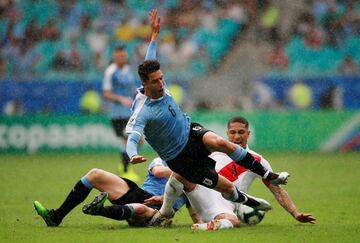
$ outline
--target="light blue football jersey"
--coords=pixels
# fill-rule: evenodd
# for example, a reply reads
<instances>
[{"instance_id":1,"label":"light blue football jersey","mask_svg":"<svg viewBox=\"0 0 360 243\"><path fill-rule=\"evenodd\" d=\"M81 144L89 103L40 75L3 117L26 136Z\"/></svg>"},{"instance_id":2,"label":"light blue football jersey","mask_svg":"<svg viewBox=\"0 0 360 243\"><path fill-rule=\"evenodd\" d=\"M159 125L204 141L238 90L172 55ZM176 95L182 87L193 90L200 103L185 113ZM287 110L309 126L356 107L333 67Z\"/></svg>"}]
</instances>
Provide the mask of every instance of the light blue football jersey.
<instances>
[{"instance_id":1,"label":"light blue football jersey","mask_svg":"<svg viewBox=\"0 0 360 243\"><path fill-rule=\"evenodd\" d=\"M144 134L146 140L162 159L166 161L174 159L182 150L185 146L188 140L190 129L191 119L188 115L184 114L166 89L166 91L163 97L155 100L148 97L143 94L144 90L140 87L132 108L132 115L129 120L126 129L127 134L133 133Z\"/></svg>"},{"instance_id":2,"label":"light blue football jersey","mask_svg":"<svg viewBox=\"0 0 360 243\"><path fill-rule=\"evenodd\" d=\"M165 161L164 161L159 158L155 158L149 165L147 175L143 184L141 187L144 190L156 196L161 195L163 195L165 190L165 186L168 180L168 178L162 177L164 178L155 177L152 172L152 169L156 166L163 166L168 167L168 166ZM183 194L182 196L178 197L173 207L175 211L179 210L184 204L186 204L187 200L186 196Z\"/></svg>"},{"instance_id":3,"label":"light blue football jersey","mask_svg":"<svg viewBox=\"0 0 360 243\"><path fill-rule=\"evenodd\" d=\"M115 94L119 95L133 99L136 89L134 76L129 65L125 65L122 69L119 69L115 63L112 63L105 71L103 83L103 90L111 90ZM117 102L113 101L109 101L109 108L108 115L110 119L128 119L131 115L131 111L130 107L125 106Z\"/></svg>"},{"instance_id":4,"label":"light blue football jersey","mask_svg":"<svg viewBox=\"0 0 360 243\"><path fill-rule=\"evenodd\" d=\"M138 93L133 103L132 110L132 114L127 124L125 132L128 134L135 133L139 135L138 140L144 133L145 139L158 154L160 158L166 161L173 159L180 153L187 143L190 130L191 118L182 111L171 96L167 88L163 97L156 99L152 99L144 95L144 89L139 87ZM145 60L152 60L156 59L156 43L152 40L148 47ZM130 158L132 154L136 154L136 148L131 149L129 141L127 151Z\"/></svg>"}]
</instances>

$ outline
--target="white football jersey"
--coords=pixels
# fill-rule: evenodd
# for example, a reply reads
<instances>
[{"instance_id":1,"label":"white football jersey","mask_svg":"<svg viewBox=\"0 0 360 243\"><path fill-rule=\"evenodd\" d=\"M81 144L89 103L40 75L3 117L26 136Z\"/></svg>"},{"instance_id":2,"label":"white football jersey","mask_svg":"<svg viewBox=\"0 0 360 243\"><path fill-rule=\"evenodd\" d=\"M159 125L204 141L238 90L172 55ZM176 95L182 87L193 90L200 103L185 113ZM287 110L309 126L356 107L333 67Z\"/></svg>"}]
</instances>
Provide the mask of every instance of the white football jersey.
<instances>
[{"instance_id":1,"label":"white football jersey","mask_svg":"<svg viewBox=\"0 0 360 243\"><path fill-rule=\"evenodd\" d=\"M247 192L249 187L256 177L262 179L260 176L245 168L235 163L229 156L224 153L218 152L214 152L209 156L216 161L216 165L215 170L221 175L225 177L233 183L240 191ZM268 170L273 171L268 161L259 154L251 150L247 146L246 150L260 163ZM265 185L268 186L269 182L265 180L262 180Z\"/></svg>"}]
</instances>

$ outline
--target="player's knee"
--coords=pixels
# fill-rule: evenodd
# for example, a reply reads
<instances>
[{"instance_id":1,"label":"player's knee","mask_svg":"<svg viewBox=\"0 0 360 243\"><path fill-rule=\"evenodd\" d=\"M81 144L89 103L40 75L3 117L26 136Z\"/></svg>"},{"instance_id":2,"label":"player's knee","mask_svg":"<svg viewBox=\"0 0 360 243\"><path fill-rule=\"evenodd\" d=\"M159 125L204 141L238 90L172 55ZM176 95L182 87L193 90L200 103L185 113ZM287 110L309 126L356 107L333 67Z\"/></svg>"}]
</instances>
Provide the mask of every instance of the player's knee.
<instances>
[{"instance_id":1,"label":"player's knee","mask_svg":"<svg viewBox=\"0 0 360 243\"><path fill-rule=\"evenodd\" d=\"M100 169L96 168L94 168L92 169L88 172L86 176L89 181L93 182L97 181L101 179L104 173L104 171Z\"/></svg>"},{"instance_id":2,"label":"player's knee","mask_svg":"<svg viewBox=\"0 0 360 243\"><path fill-rule=\"evenodd\" d=\"M177 192L179 193L183 191L184 187L184 185L178 180L173 176L171 176L168 181L168 183L167 183L169 187L173 192Z\"/></svg>"},{"instance_id":3,"label":"player's knee","mask_svg":"<svg viewBox=\"0 0 360 243\"><path fill-rule=\"evenodd\" d=\"M145 213L147 208L145 205L141 204L132 204L132 206L136 215L140 215Z\"/></svg>"}]
</instances>

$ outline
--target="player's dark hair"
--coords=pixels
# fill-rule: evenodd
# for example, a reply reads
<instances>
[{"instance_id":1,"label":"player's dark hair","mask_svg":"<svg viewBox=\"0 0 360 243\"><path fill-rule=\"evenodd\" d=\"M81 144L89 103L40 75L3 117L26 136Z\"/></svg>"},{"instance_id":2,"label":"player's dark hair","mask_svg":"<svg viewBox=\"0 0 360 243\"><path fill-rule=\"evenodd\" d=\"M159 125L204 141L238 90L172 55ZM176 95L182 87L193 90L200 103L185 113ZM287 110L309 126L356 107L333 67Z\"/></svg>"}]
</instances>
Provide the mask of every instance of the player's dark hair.
<instances>
[{"instance_id":1,"label":"player's dark hair","mask_svg":"<svg viewBox=\"0 0 360 243\"><path fill-rule=\"evenodd\" d=\"M140 77L141 81L145 82L149 80L148 75L154 72L159 70L160 68L160 63L156 60L148 60L146 61L145 61L141 64L138 67L138 73Z\"/></svg>"},{"instance_id":2,"label":"player's dark hair","mask_svg":"<svg viewBox=\"0 0 360 243\"><path fill-rule=\"evenodd\" d=\"M126 51L126 48L123 46L118 46L113 50L116 51Z\"/></svg>"},{"instance_id":3,"label":"player's dark hair","mask_svg":"<svg viewBox=\"0 0 360 243\"><path fill-rule=\"evenodd\" d=\"M240 123L245 124L246 129L247 128L249 127L249 123L248 120L241 116L236 116L234 117L233 117L228 121L227 126L229 129L230 124L235 123Z\"/></svg>"}]
</instances>

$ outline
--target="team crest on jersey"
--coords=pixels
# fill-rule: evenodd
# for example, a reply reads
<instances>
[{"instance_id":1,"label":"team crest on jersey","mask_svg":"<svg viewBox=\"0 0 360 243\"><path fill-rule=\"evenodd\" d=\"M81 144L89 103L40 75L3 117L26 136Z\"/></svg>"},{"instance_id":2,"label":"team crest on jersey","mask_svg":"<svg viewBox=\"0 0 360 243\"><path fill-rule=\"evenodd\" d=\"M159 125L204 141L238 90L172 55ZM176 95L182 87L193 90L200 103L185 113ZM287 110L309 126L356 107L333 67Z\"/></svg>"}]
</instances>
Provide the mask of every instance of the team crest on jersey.
<instances>
[{"instance_id":1,"label":"team crest on jersey","mask_svg":"<svg viewBox=\"0 0 360 243\"><path fill-rule=\"evenodd\" d=\"M207 178L206 177L203 181L203 185L204 184L208 186L212 186L213 185L213 181Z\"/></svg>"}]
</instances>

